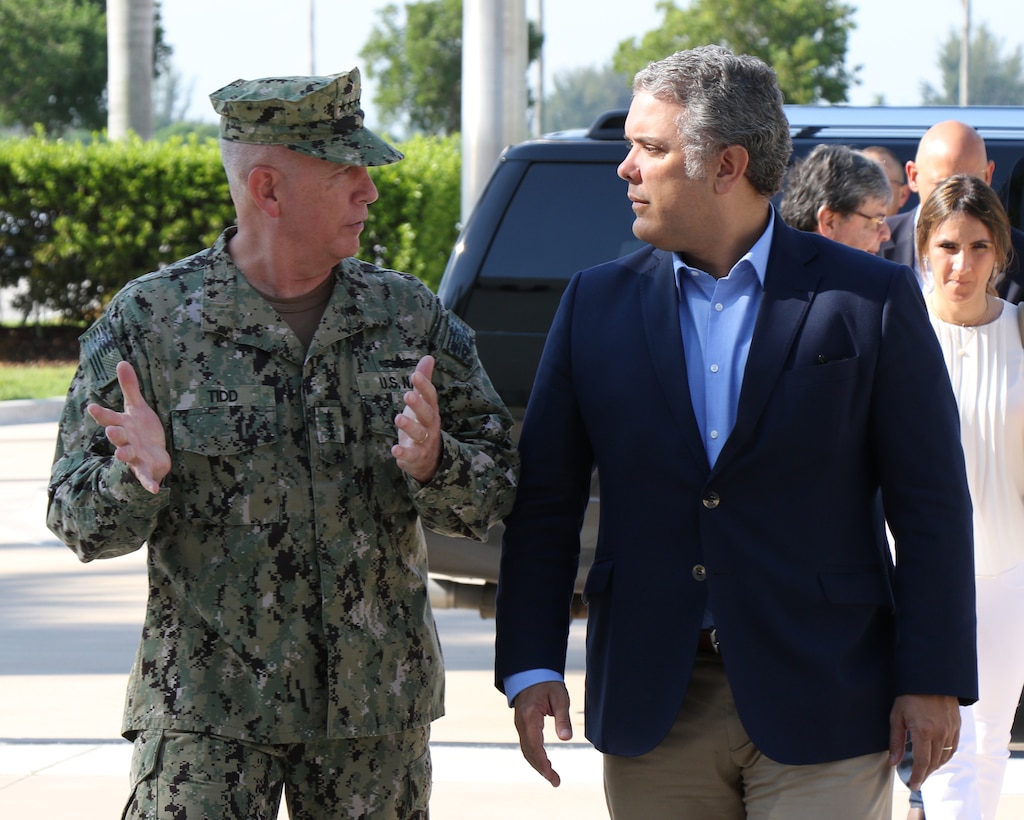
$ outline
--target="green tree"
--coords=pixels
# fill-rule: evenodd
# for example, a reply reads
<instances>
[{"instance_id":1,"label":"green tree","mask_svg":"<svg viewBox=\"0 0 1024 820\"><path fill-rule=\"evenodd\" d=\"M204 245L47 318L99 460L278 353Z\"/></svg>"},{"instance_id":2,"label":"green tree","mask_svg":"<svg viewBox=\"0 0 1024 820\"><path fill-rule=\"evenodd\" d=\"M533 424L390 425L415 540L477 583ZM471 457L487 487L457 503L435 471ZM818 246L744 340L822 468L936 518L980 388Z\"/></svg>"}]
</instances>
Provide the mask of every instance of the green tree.
<instances>
[{"instance_id":1,"label":"green tree","mask_svg":"<svg viewBox=\"0 0 1024 820\"><path fill-rule=\"evenodd\" d=\"M106 49L105 11L103 4L88 0L0 0L0 75L5 79L0 88L0 124L29 126L39 122L50 133L68 128L102 129L105 125Z\"/></svg>"},{"instance_id":2,"label":"green tree","mask_svg":"<svg viewBox=\"0 0 1024 820\"><path fill-rule=\"evenodd\" d=\"M107 70L106 0L0 0L0 75L5 80L0 87L0 125L20 125L29 128L38 123L50 134L59 133L67 129L102 130L107 124L106 96ZM157 76L168 66L171 49L163 40L159 3L157 2L155 20L154 72Z\"/></svg>"},{"instance_id":3,"label":"green tree","mask_svg":"<svg viewBox=\"0 0 1024 820\"><path fill-rule=\"evenodd\" d=\"M153 102L154 118L154 127L158 130L187 120L194 83L189 83L186 88L181 73L171 65L167 70L162 73L154 84L154 98Z\"/></svg>"},{"instance_id":4,"label":"green tree","mask_svg":"<svg viewBox=\"0 0 1024 820\"><path fill-rule=\"evenodd\" d=\"M975 31L969 43L969 67L968 100L971 105L1024 105L1024 56L1020 44L1006 57L1002 56L1004 41L994 36L983 22ZM939 52L937 63L941 73L942 87L939 91L926 82L921 85L923 105L955 105L959 102L960 74L959 70L961 37L958 31L952 31Z\"/></svg>"},{"instance_id":5,"label":"green tree","mask_svg":"<svg viewBox=\"0 0 1024 820\"><path fill-rule=\"evenodd\" d=\"M379 12L380 21L374 27L366 44L360 53L368 77L378 82L374 100L378 115L384 125L399 129L406 128L414 132L441 135L459 132L461 124L462 0L424 0L404 5L404 15L396 4L389 4Z\"/></svg>"},{"instance_id":6,"label":"green tree","mask_svg":"<svg viewBox=\"0 0 1024 820\"><path fill-rule=\"evenodd\" d=\"M378 81L374 98L375 112L383 125L394 130L438 136L452 135L461 131L462 55L462 0L416 0L401 7L392 2L377 13L379 18L360 54L367 77ZM543 38L532 21L528 21L528 65L539 55Z\"/></svg>"},{"instance_id":7,"label":"green tree","mask_svg":"<svg viewBox=\"0 0 1024 820\"><path fill-rule=\"evenodd\" d=\"M684 10L669 0L662 0L657 6L665 15L662 25L640 38L621 42L612 61L615 69L630 76L652 60L658 60L677 51L709 43L722 44L735 52L757 56L774 68L787 103L844 102L857 70L848 71L844 66L849 33L856 26L852 18L856 8L838 0L695 0Z\"/></svg>"},{"instance_id":8,"label":"green tree","mask_svg":"<svg viewBox=\"0 0 1024 820\"><path fill-rule=\"evenodd\" d=\"M554 91L545 98L543 130L548 131L583 127L590 125L597 116L607 110L628 107L631 99L630 78L608 65L602 68L591 67L571 69L557 73L554 78Z\"/></svg>"}]
</instances>

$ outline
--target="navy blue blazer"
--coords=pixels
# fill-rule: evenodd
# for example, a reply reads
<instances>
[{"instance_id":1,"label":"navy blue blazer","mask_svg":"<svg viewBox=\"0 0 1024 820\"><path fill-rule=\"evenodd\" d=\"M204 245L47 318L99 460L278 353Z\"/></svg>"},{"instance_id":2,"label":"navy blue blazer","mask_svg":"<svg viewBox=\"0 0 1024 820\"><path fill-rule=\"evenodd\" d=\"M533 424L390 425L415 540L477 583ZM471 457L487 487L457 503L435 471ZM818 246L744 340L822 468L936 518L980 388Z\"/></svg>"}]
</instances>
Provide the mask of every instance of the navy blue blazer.
<instances>
[{"instance_id":1,"label":"navy blue blazer","mask_svg":"<svg viewBox=\"0 0 1024 820\"><path fill-rule=\"evenodd\" d=\"M897 214L887 220L891 231L891 239L883 244L879 252L882 257L913 268L916 257L916 242L914 224L915 209ZM1011 227L1011 241L1013 252L1006 270L1000 273L995 282L996 290L1000 297L1015 304L1024 302L1024 232Z\"/></svg>"},{"instance_id":2,"label":"navy blue blazer","mask_svg":"<svg viewBox=\"0 0 1024 820\"><path fill-rule=\"evenodd\" d=\"M537 667L563 671L581 522L594 467L600 475L600 525L595 558L584 587L588 604L586 734L601 752L639 756L657 746L673 724L687 688L706 604L712 608L738 713L753 742L774 761L808 765L886 750L890 709L899 693L942 693L971 702L977 695L971 511L954 397L921 297L906 269L812 234L794 231L777 218L763 294L741 389L736 424L713 469L709 465L690 402L671 255L648 246L629 256L579 273L572 279L554 319L532 391L521 436L522 474L515 507L506 522L497 602L496 679ZM895 569L876 508L879 490L901 555Z\"/></svg>"}]
</instances>

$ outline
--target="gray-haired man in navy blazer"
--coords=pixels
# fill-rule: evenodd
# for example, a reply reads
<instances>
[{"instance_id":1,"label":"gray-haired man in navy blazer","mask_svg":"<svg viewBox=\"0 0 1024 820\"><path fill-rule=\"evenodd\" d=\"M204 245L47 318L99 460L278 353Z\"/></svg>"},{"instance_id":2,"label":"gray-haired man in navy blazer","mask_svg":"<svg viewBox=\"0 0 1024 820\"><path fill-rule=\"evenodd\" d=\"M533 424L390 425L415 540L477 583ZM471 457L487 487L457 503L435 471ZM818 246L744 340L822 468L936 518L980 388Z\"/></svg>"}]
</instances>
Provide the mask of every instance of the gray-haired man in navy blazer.
<instances>
[{"instance_id":1,"label":"gray-haired man in navy blazer","mask_svg":"<svg viewBox=\"0 0 1024 820\"><path fill-rule=\"evenodd\" d=\"M911 730L916 741L915 784L948 759L958 743L958 706L977 697L971 514L955 402L919 290L906 268L786 226L771 205L792 146L775 75L762 61L709 45L654 62L637 75L626 127L628 151L619 168L635 212L634 233L650 244L630 256L580 272L571 280L551 328L528 407L521 439L522 479L503 545L497 616L496 681L513 705L524 756L553 786L560 782L542 743L547 716L563 741L573 735L563 674L580 529L594 468L600 473L601 517L595 560L584 587L588 605L586 735L603 754L607 803L613 818L820 818L891 818L892 772ZM897 543L894 566L884 531L880 501Z\"/></svg>"}]
</instances>

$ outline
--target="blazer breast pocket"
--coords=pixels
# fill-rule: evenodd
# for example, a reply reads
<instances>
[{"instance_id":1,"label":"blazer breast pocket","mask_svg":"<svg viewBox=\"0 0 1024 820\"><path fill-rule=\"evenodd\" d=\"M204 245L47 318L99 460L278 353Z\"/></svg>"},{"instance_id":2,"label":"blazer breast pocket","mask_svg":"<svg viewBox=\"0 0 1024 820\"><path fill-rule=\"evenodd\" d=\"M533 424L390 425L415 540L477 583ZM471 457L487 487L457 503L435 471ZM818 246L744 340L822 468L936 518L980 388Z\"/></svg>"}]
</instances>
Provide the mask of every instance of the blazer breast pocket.
<instances>
[{"instance_id":1,"label":"blazer breast pocket","mask_svg":"<svg viewBox=\"0 0 1024 820\"><path fill-rule=\"evenodd\" d=\"M823 357L815 364L800 367L784 372L782 377L785 382L796 387L806 386L808 388L827 387L835 383L840 383L856 378L859 371L860 361L858 356L852 356L847 358L827 360Z\"/></svg>"},{"instance_id":2,"label":"blazer breast pocket","mask_svg":"<svg viewBox=\"0 0 1024 820\"><path fill-rule=\"evenodd\" d=\"M775 429L779 434L779 442L799 449L804 446L823 452L822 443L837 440L842 436L856 430L863 403L870 394L870 386L865 390L861 369L862 362L857 356L851 358L807 366L784 372L779 381L778 402L773 406Z\"/></svg>"}]
</instances>

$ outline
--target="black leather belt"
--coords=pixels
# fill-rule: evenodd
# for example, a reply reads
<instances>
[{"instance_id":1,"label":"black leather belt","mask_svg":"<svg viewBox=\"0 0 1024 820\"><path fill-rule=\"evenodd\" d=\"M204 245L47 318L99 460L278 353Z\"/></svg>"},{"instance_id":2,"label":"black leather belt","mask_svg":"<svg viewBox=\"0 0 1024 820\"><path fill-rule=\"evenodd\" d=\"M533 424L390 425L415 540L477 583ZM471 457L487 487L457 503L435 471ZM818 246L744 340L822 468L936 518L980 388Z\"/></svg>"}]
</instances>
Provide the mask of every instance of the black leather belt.
<instances>
[{"instance_id":1,"label":"black leather belt","mask_svg":"<svg viewBox=\"0 0 1024 820\"><path fill-rule=\"evenodd\" d=\"M717 635L717 630L713 628L711 629L702 629L699 634L698 648L698 652L717 655L720 654L720 646Z\"/></svg>"}]
</instances>

